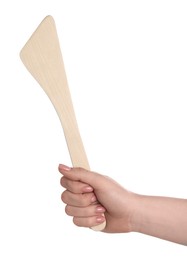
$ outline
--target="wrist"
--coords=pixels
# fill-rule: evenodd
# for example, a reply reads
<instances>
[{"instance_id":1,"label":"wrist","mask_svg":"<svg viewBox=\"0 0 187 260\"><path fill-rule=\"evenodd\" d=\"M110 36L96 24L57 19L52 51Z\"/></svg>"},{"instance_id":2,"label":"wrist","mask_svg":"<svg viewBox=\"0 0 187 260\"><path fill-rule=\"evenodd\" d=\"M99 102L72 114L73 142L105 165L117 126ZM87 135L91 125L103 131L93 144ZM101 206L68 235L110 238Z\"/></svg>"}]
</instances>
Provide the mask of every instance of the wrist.
<instances>
[{"instance_id":1,"label":"wrist","mask_svg":"<svg viewBox=\"0 0 187 260\"><path fill-rule=\"evenodd\" d=\"M122 212L123 217L121 225L121 232L139 232L141 221L140 222L141 216L141 195L131 192L128 191L128 193L126 193L126 199L124 207L125 211Z\"/></svg>"},{"instance_id":2,"label":"wrist","mask_svg":"<svg viewBox=\"0 0 187 260\"><path fill-rule=\"evenodd\" d=\"M143 195L135 194L133 194L133 200L131 204L132 206L130 222L130 226L131 232L141 232L142 227L141 229L143 215L142 212L143 212L147 209L144 208L144 202L143 204L144 197Z\"/></svg>"}]
</instances>

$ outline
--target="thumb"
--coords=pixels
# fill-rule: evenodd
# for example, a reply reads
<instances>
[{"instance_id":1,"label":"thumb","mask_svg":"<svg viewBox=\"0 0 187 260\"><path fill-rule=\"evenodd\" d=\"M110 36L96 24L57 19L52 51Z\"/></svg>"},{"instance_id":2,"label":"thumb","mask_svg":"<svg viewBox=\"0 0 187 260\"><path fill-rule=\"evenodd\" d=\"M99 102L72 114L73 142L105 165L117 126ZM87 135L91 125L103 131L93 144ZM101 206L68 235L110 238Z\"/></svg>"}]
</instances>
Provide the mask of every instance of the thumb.
<instances>
[{"instance_id":1,"label":"thumb","mask_svg":"<svg viewBox=\"0 0 187 260\"><path fill-rule=\"evenodd\" d=\"M78 181L80 181L86 183L90 185L94 188L98 188L101 187L102 183L101 185L102 179L102 175L99 174L85 169L84 168L76 167L72 168L64 165L62 164L60 164L58 168L60 173L64 175L67 178L71 180Z\"/></svg>"}]
</instances>

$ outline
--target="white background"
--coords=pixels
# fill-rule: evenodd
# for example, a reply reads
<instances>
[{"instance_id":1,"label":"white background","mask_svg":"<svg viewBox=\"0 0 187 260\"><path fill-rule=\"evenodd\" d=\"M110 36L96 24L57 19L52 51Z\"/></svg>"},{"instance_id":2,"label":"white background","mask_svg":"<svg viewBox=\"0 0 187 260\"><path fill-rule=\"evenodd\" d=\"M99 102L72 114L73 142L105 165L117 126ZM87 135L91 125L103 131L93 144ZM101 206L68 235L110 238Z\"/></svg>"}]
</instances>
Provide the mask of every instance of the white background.
<instances>
[{"instance_id":1,"label":"white background","mask_svg":"<svg viewBox=\"0 0 187 260\"><path fill-rule=\"evenodd\" d=\"M139 234L106 234L74 226L70 217L66 217L60 196L63 189L59 186L60 175L57 170L59 162L71 165L61 125L54 109L44 92L31 76L20 61L19 52L32 33L47 14L51 14L55 19L70 88L82 137L92 170L111 176L130 190L144 194L159 195L187 198L186 178L187 168L187 17L187 2L178 0L137 1L71 0L35 1L7 0L0 3L0 120L0 236L0 259L28 259L106 259L110 257L116 259L187 259L187 247Z\"/></svg>"}]
</instances>

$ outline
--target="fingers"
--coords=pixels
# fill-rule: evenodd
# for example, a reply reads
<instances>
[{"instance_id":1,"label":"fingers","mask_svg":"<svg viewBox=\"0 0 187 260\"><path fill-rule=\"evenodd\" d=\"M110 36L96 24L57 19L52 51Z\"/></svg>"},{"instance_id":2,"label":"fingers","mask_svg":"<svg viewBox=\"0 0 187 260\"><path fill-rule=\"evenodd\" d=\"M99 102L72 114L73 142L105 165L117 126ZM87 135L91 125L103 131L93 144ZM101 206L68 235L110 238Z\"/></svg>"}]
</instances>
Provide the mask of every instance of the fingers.
<instances>
[{"instance_id":1,"label":"fingers","mask_svg":"<svg viewBox=\"0 0 187 260\"><path fill-rule=\"evenodd\" d=\"M75 225L82 227L92 227L97 225L100 224L105 221L105 216L102 214L105 212L105 208L103 207L99 204L95 205L91 205L87 207L76 207L67 205L65 209L67 215L72 216L73 216L73 221Z\"/></svg>"},{"instance_id":2,"label":"fingers","mask_svg":"<svg viewBox=\"0 0 187 260\"><path fill-rule=\"evenodd\" d=\"M65 210L66 214L73 217L73 223L78 226L81 227L88 227L90 228L106 221L105 216L102 214L106 211L105 209L102 205L98 204L96 204L97 200L97 199L93 192L80 194L80 193L75 194L67 190L63 192L61 197L63 202L66 204Z\"/></svg>"},{"instance_id":3,"label":"fingers","mask_svg":"<svg viewBox=\"0 0 187 260\"><path fill-rule=\"evenodd\" d=\"M91 172L81 168L71 168L67 166L63 165L59 165L59 172L63 174L60 181L61 186L65 188L65 190L61 196L62 201L66 204L65 210L66 214L73 217L73 221L75 225L82 227L92 227L102 223L106 220L104 215L105 209L98 201L94 193L95 189L99 188L102 184L103 180L100 174Z\"/></svg>"},{"instance_id":4,"label":"fingers","mask_svg":"<svg viewBox=\"0 0 187 260\"><path fill-rule=\"evenodd\" d=\"M69 179L65 178L67 177L62 177L60 181L61 186L70 191L70 192L77 193L81 193L92 192L93 190L94 189L90 186L88 184L77 181L73 181Z\"/></svg>"},{"instance_id":5,"label":"fingers","mask_svg":"<svg viewBox=\"0 0 187 260\"><path fill-rule=\"evenodd\" d=\"M64 203L68 205L79 207L84 207L88 206L93 203L97 201L97 199L93 192L87 193L82 193L76 194L71 192L67 190L62 193L61 198Z\"/></svg>"},{"instance_id":6,"label":"fingers","mask_svg":"<svg viewBox=\"0 0 187 260\"><path fill-rule=\"evenodd\" d=\"M92 187L97 188L99 188L102 184L103 179L100 174L93 172L87 170L79 167L73 168L71 168L67 166L60 164L58 170L59 168L59 172L64 175L67 179L69 179L73 181L79 181L85 183L89 183Z\"/></svg>"},{"instance_id":7,"label":"fingers","mask_svg":"<svg viewBox=\"0 0 187 260\"><path fill-rule=\"evenodd\" d=\"M105 221L107 220L105 219L104 215L99 215L101 216L84 217L74 217L73 220L74 224L80 227L88 227L90 228L98 225L104 222Z\"/></svg>"},{"instance_id":8,"label":"fingers","mask_svg":"<svg viewBox=\"0 0 187 260\"><path fill-rule=\"evenodd\" d=\"M65 211L67 215L77 217L89 217L98 216L105 212L105 208L103 207L99 204L95 205L90 205L87 207L76 207L68 205L65 207Z\"/></svg>"}]
</instances>

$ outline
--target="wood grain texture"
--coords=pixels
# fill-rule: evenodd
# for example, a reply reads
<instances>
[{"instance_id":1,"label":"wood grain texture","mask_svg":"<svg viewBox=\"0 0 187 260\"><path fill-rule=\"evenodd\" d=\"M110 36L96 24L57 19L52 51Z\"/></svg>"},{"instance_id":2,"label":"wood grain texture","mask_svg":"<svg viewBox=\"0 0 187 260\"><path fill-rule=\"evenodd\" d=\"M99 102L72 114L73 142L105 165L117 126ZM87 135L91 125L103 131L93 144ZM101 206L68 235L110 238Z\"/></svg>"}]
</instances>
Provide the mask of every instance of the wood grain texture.
<instances>
[{"instance_id":1,"label":"wood grain texture","mask_svg":"<svg viewBox=\"0 0 187 260\"><path fill-rule=\"evenodd\" d=\"M55 22L52 16L47 16L40 24L20 52L20 57L23 63L31 74L43 89L51 101L57 113L62 125L71 160L74 167L82 167L90 171L90 168L77 123L72 101L69 89L66 75L61 51L56 28ZM95 230L101 230L105 228L106 223L91 228Z\"/></svg>"}]
</instances>

